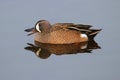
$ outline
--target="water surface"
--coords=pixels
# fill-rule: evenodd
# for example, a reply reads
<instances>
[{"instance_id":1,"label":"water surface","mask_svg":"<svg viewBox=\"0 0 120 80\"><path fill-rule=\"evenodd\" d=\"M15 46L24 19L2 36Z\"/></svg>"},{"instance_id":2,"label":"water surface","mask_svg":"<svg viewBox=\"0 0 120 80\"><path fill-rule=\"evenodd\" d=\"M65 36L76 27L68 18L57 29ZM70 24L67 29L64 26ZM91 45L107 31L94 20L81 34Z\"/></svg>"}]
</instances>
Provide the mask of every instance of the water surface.
<instances>
[{"instance_id":1,"label":"water surface","mask_svg":"<svg viewBox=\"0 0 120 80\"><path fill-rule=\"evenodd\" d=\"M109 80L120 79L120 69L119 71L120 63L120 59L119 42L120 40L119 33L120 27L119 29L120 13L119 6L120 1L116 0L113 1L107 0L62 0L58 1L54 0L50 1L42 0L36 0L32 1L24 0L16 1L18 0L5 1L7 0L1 0L0 3L0 35L1 39L0 44L1 45L0 50L0 61L1 65L0 70L0 80L31 80L35 79L44 80L95 80ZM34 24L41 19L45 19L49 21L51 22L49 23L65 22L78 23L89 24L95 26L92 28L104 29L95 37L95 41L100 45L102 49L93 50L92 53L88 54L88 53L83 54L61 55L62 56L56 55L51 55L49 58L45 59L41 59L39 58L32 52L25 50L24 47L28 45L25 43L34 43L34 41L33 36L28 37L26 33L25 34L24 29L34 27Z\"/></svg>"}]
</instances>

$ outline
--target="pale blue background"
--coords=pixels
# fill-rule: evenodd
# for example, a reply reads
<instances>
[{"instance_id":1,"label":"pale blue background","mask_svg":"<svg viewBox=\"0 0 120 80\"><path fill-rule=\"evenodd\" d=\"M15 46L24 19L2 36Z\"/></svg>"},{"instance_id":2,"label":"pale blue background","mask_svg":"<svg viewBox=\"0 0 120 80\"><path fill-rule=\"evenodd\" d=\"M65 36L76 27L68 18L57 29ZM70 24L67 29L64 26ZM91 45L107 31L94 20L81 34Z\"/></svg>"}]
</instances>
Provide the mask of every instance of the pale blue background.
<instances>
[{"instance_id":1,"label":"pale blue background","mask_svg":"<svg viewBox=\"0 0 120 80\"><path fill-rule=\"evenodd\" d=\"M120 38L120 0L0 0L0 55L0 80L119 80L120 78L120 48L119 44ZM28 37L26 32L25 34L24 29L28 28L33 27L36 22L41 19L45 19L51 22L52 24L58 22L66 22L81 23L94 25L94 28L99 28L103 29L101 33L97 35L95 39L99 44L102 48L103 49L96 50L91 54L64 55L60 56L53 55L49 58L45 60L37 58L33 53L28 51L24 50L24 46L25 48L27 42L33 42L33 36Z\"/></svg>"}]
</instances>

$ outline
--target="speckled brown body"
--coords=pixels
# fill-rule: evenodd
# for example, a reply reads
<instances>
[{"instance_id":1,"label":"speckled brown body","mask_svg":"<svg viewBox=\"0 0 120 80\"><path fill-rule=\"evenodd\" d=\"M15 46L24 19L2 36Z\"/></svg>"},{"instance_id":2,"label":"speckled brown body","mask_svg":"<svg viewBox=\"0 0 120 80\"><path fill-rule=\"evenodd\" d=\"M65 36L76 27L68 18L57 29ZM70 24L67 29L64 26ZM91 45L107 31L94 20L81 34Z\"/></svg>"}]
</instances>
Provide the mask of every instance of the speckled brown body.
<instances>
[{"instance_id":1,"label":"speckled brown body","mask_svg":"<svg viewBox=\"0 0 120 80\"><path fill-rule=\"evenodd\" d=\"M43 43L59 44L64 44L77 43L88 41L88 38L82 38L81 36L81 32L72 30L65 29L62 29L48 33L44 34L45 33L36 33L35 37L35 41L37 41Z\"/></svg>"},{"instance_id":2,"label":"speckled brown body","mask_svg":"<svg viewBox=\"0 0 120 80\"><path fill-rule=\"evenodd\" d=\"M36 33L35 36L34 40L41 43L57 44L69 44L76 43L85 42L89 41L89 40L94 38L97 34L98 33L100 33L98 32L102 30L100 29L91 29L89 28L93 26L89 25L78 24L70 23L57 23L52 25L47 21L45 20L41 20L36 23L34 28L24 30L27 32L32 32L28 35L34 34L32 33Z\"/></svg>"}]
</instances>

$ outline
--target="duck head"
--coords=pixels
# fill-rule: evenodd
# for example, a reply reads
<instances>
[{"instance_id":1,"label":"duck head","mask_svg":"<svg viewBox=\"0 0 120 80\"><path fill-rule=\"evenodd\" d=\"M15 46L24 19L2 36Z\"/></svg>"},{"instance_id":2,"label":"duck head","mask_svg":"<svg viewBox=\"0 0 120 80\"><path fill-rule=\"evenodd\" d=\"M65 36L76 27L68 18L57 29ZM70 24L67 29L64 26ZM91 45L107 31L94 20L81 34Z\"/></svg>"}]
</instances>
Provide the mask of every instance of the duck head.
<instances>
[{"instance_id":1,"label":"duck head","mask_svg":"<svg viewBox=\"0 0 120 80\"><path fill-rule=\"evenodd\" d=\"M45 20L42 20L38 21L35 25L35 27L27 29L25 29L26 32L30 32L28 35L28 36L33 34L37 32L41 32L40 33L44 32L48 32L49 31L51 26L49 22Z\"/></svg>"}]
</instances>

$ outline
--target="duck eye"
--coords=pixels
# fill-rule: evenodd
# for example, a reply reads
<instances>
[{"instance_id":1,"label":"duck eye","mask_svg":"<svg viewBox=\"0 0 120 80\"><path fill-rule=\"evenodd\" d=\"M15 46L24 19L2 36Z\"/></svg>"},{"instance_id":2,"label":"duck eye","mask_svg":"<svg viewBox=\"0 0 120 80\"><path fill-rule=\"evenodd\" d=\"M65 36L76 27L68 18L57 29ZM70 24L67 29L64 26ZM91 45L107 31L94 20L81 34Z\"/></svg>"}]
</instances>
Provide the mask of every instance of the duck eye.
<instances>
[{"instance_id":1,"label":"duck eye","mask_svg":"<svg viewBox=\"0 0 120 80\"><path fill-rule=\"evenodd\" d=\"M39 24L39 28L41 25L42 24Z\"/></svg>"},{"instance_id":2,"label":"duck eye","mask_svg":"<svg viewBox=\"0 0 120 80\"><path fill-rule=\"evenodd\" d=\"M42 25L38 24L35 26L35 29L39 32L41 32L40 27Z\"/></svg>"}]
</instances>

